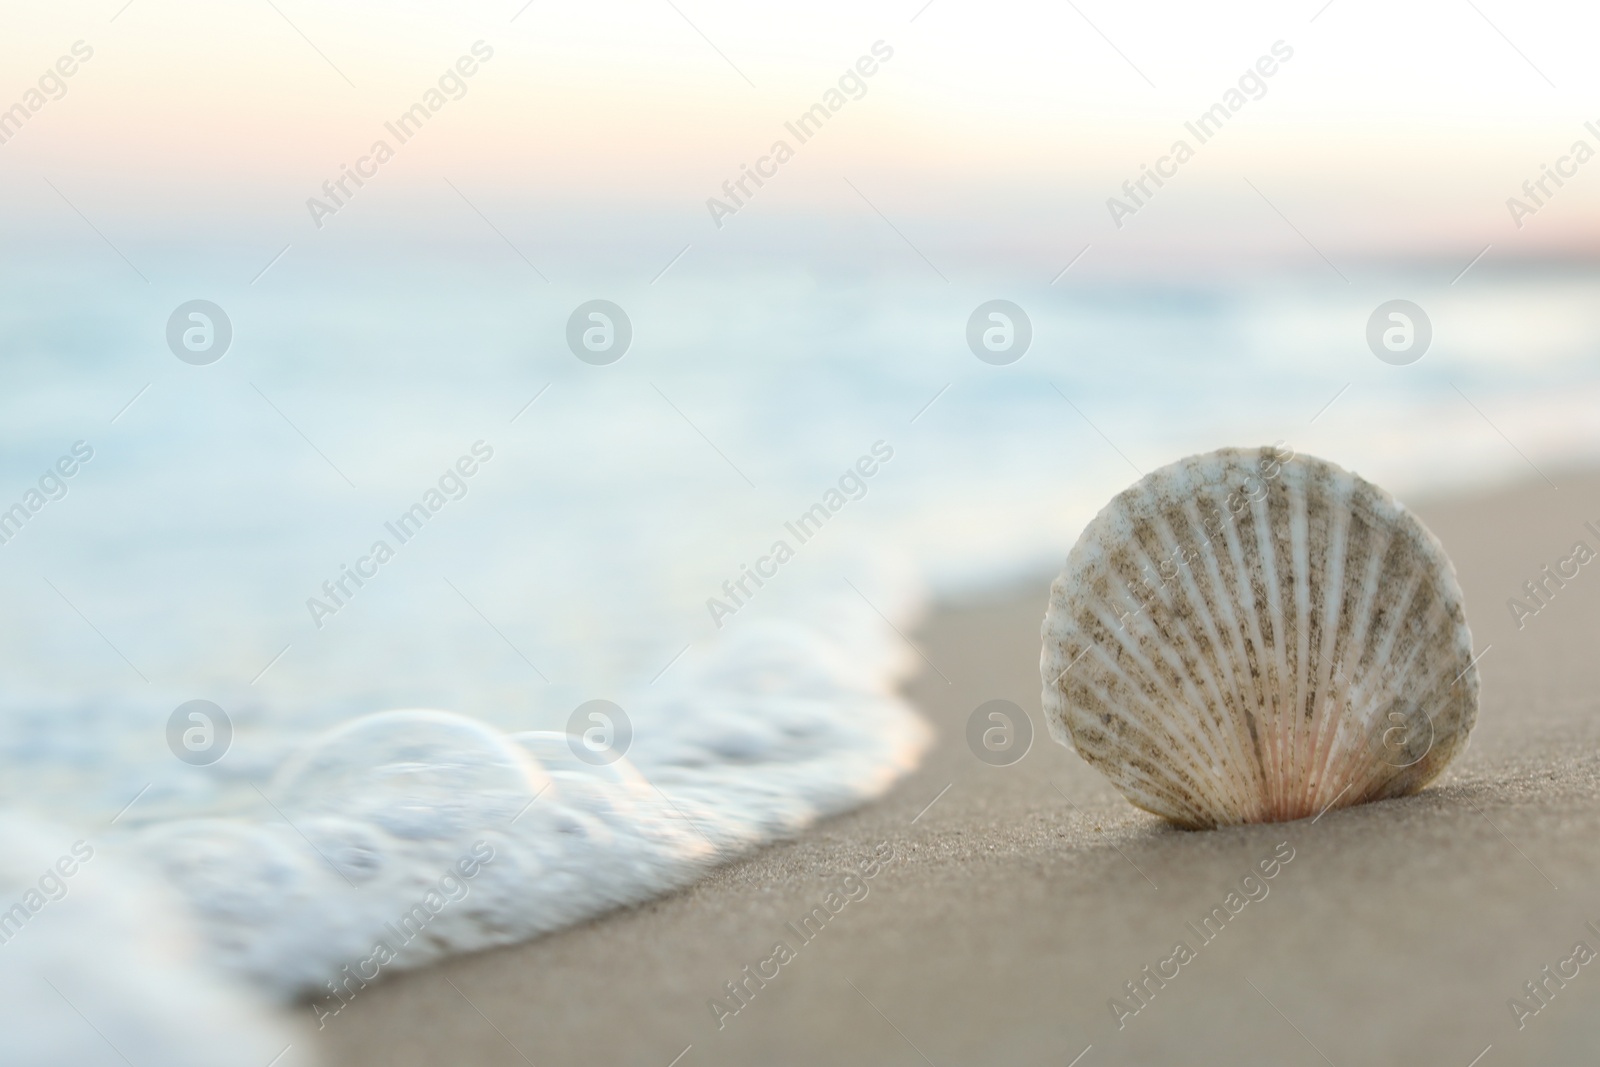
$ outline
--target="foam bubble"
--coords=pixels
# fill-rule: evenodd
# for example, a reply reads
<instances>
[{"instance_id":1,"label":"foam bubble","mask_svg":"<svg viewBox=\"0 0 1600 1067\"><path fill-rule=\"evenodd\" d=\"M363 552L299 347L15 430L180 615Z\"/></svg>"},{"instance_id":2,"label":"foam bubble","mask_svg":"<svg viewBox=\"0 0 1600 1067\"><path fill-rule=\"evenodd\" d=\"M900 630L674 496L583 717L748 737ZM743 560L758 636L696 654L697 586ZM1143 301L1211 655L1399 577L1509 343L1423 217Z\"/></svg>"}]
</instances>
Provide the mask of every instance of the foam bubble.
<instances>
[{"instance_id":1,"label":"foam bubble","mask_svg":"<svg viewBox=\"0 0 1600 1067\"><path fill-rule=\"evenodd\" d=\"M470 828L511 819L549 780L542 770L503 734L484 723L448 712L412 709L368 715L328 732L282 768L271 786L287 809L345 814L368 821L401 838L452 840Z\"/></svg>"}]
</instances>

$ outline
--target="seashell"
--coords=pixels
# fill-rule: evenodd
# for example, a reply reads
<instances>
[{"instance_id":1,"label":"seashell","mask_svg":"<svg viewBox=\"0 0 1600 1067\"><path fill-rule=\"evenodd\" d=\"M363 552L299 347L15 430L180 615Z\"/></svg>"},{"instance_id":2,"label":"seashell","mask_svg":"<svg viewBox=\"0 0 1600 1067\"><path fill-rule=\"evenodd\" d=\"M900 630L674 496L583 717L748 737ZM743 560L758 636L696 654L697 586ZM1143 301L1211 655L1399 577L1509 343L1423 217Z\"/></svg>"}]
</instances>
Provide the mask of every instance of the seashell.
<instances>
[{"instance_id":1,"label":"seashell","mask_svg":"<svg viewBox=\"0 0 1600 1067\"><path fill-rule=\"evenodd\" d=\"M1187 828L1293 820L1338 807L1412 794L1437 777L1466 743L1476 717L1479 684L1460 588L1442 546L1417 518L1381 489L1332 463L1279 448L1223 449L1163 466L1114 498L1083 531L1054 584L1042 631L1043 707L1053 736L1105 774L1133 804Z\"/></svg>"}]
</instances>

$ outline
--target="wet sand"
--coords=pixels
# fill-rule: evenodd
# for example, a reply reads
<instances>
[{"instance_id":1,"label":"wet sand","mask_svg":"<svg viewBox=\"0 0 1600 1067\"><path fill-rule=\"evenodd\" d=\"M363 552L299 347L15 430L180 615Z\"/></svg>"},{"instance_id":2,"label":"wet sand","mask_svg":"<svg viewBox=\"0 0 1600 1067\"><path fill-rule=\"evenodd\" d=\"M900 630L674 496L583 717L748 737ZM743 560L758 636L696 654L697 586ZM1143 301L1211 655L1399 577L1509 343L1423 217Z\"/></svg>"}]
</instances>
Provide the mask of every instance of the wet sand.
<instances>
[{"instance_id":1,"label":"wet sand","mask_svg":"<svg viewBox=\"0 0 1600 1067\"><path fill-rule=\"evenodd\" d=\"M1481 663L1483 705L1469 751L1423 794L1288 823L1191 834L1130 807L1097 773L1047 736L1039 710L1039 627L1050 577L935 610L913 637L929 664L907 691L939 733L926 763L878 803L726 866L690 890L524 945L456 959L370 988L319 1034L306 1011L306 1041L330 1065L823 1064L1152 1064L1156 1063L1385 1064L1572 1064L1600 1057L1600 962L1574 963L1576 942L1600 952L1600 886L1600 560L1587 566L1519 631L1505 602L1581 539L1600 550L1600 474L1551 473L1560 491L1540 480L1460 499L1412 502L1456 562ZM982 764L965 743L968 715L993 698L1026 708L1036 735L1026 756L1008 767ZM892 851L871 878L843 876ZM817 907L828 921L799 925ZM1229 921L1202 922L1220 905ZM726 986L743 981L743 1006ZM1524 987L1541 981L1542 1001Z\"/></svg>"}]
</instances>

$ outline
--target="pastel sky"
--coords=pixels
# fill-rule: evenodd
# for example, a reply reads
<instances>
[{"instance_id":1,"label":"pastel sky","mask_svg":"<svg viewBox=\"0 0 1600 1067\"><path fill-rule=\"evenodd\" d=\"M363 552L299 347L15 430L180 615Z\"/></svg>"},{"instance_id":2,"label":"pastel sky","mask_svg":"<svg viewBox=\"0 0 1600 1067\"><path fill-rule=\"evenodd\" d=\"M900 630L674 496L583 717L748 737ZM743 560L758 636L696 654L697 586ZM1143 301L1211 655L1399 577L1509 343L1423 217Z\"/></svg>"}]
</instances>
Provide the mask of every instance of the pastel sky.
<instances>
[{"instance_id":1,"label":"pastel sky","mask_svg":"<svg viewBox=\"0 0 1600 1067\"><path fill-rule=\"evenodd\" d=\"M1108 242L1153 253L1203 244L1270 250L1310 241L1346 253L1468 255L1488 242L1522 256L1591 254L1600 233L1600 160L1580 169L1519 229L1505 203L1581 138L1600 144L1586 129L1600 77L1587 51L1600 30L1600 10L1575 3L1454 0L1212 4L931 0L865 3L824 0L780 8L713 0L459 3L277 0L75 0L13 8L0 39L0 108L12 106L79 39L95 53L0 151L0 191L13 206L8 230L60 225L57 185L88 218L180 240L222 223L244 232L310 227L307 204L480 39L495 53L350 204L370 225L452 184L503 220L563 219L602 238L626 239L624 219L646 218L706 234L714 229L706 203L881 40L893 55L729 224L753 225L867 210L995 250ZM1294 54L1121 230L1105 204L1280 41Z\"/></svg>"}]
</instances>

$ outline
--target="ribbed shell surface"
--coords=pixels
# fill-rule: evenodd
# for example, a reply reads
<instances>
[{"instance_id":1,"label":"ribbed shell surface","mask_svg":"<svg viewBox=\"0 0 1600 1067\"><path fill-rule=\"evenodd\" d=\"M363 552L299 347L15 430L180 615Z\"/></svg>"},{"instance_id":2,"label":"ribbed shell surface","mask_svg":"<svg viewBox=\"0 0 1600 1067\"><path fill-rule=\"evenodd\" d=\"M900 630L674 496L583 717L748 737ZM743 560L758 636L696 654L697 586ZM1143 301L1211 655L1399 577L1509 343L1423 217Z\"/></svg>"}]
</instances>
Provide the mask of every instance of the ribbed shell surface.
<instances>
[{"instance_id":1,"label":"ribbed shell surface","mask_svg":"<svg viewBox=\"0 0 1600 1067\"><path fill-rule=\"evenodd\" d=\"M1388 493L1330 462L1270 448L1224 450L1183 459L1152 473L1113 499L1081 534L1053 588L1043 627L1043 705L1052 734L1104 773L1133 804L1189 828L1298 819L1337 807L1411 794L1433 780L1465 745L1476 716L1479 686L1462 596L1451 565L1437 539Z\"/></svg>"}]
</instances>

